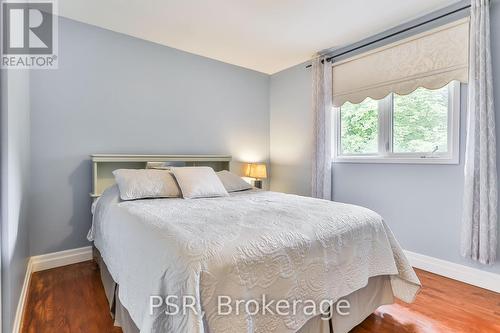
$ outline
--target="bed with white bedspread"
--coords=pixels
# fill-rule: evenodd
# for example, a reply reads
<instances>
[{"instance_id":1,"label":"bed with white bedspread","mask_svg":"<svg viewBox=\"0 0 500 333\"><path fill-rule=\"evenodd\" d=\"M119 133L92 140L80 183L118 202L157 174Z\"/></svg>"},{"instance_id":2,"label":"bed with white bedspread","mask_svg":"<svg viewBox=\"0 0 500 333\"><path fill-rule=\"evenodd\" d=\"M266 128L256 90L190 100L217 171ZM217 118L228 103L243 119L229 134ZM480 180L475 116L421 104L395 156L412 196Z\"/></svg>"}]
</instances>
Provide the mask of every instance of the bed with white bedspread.
<instances>
[{"instance_id":1,"label":"bed with white bedspread","mask_svg":"<svg viewBox=\"0 0 500 333\"><path fill-rule=\"evenodd\" d=\"M120 201L117 186L111 186L95 204L93 223L89 236L100 253L113 279L119 286L118 297L140 332L213 333L263 332L296 333L311 319L318 316L319 312L306 314L299 303L295 312L284 315L264 313L217 315L218 296L226 296L234 300L261 300L264 293L268 299L303 300L313 301L318 304L324 299L336 301L361 289L376 277L386 277L393 295L406 302L412 302L421 285L390 230L379 215L368 209L352 205L287 194L254 190L231 193L229 197L186 200L178 198ZM196 300L195 307L197 311L187 311L185 315L166 315L164 306L158 307L150 314L150 296L191 295ZM335 333L352 328L334 328ZM353 325L364 319L358 317Z\"/></svg>"}]
</instances>

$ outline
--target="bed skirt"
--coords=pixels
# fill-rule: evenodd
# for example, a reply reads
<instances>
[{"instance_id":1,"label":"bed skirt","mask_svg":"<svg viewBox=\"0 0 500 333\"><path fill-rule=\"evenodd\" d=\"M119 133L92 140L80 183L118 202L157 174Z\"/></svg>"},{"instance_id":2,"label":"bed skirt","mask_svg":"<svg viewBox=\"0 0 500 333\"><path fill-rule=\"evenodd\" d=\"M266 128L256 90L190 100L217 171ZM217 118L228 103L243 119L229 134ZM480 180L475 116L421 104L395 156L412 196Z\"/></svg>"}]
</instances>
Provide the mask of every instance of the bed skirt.
<instances>
[{"instance_id":1,"label":"bed skirt","mask_svg":"<svg viewBox=\"0 0 500 333\"><path fill-rule=\"evenodd\" d=\"M342 300L347 300L350 305L350 313L347 317L334 312L330 321L324 320L319 316L309 320L297 333L347 333L360 323L372 313L381 305L390 304L394 303L394 298L390 281L390 276L377 276L369 279L366 286L342 298ZM99 266L100 274L106 296L108 300L110 312L114 320L114 325L122 328L123 333L139 333L140 331L132 319L127 309L121 302L118 296L119 285L113 279L108 270L106 265L97 249L93 246L93 253L94 259Z\"/></svg>"}]
</instances>

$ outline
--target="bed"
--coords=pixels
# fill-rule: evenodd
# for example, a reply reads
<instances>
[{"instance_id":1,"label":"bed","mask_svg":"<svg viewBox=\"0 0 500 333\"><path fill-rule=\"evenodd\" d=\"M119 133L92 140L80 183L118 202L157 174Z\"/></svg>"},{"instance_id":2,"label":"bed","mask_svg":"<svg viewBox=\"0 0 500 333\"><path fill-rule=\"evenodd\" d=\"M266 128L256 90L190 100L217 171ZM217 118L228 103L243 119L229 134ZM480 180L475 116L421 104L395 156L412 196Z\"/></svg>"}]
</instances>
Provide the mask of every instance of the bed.
<instances>
[{"instance_id":1,"label":"bed","mask_svg":"<svg viewBox=\"0 0 500 333\"><path fill-rule=\"evenodd\" d=\"M420 289L420 283L390 230L379 215L365 208L341 203L255 189L233 193L228 197L185 200L178 198L120 201L118 187L113 182L109 172L118 168L144 168L147 162L174 162L183 165L206 165L218 170L238 169L229 156L111 155L93 155L93 222L88 239L94 242L96 260L99 264L104 287L117 325L123 328L124 333L147 332L172 332L227 333L250 332L303 333L345 333L361 322L380 305L392 303L395 297L411 303ZM238 308L236 301L253 305L252 311L231 311L222 315L220 305L221 296L231 301L232 310ZM164 301L167 296L178 302L187 295L192 306L184 312L176 313ZM276 302L282 300L291 307L277 314L275 307L266 312L261 309L267 300ZM349 305L347 312L337 310L341 302Z\"/></svg>"}]
</instances>

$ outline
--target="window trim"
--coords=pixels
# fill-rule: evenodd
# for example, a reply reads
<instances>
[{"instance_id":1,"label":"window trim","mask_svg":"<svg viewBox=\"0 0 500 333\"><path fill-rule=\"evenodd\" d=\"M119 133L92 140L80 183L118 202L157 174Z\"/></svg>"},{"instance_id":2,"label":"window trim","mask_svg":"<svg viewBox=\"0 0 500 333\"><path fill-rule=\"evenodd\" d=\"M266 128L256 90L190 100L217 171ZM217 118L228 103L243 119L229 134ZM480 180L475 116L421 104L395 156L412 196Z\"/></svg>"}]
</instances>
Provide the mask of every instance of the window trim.
<instances>
[{"instance_id":1,"label":"window trim","mask_svg":"<svg viewBox=\"0 0 500 333\"><path fill-rule=\"evenodd\" d=\"M461 84L457 81L453 81L449 84L448 136L448 152L444 153L437 153L431 156L418 153L392 153L392 146L393 142L392 137L393 106L392 108L393 99L388 96L379 101L379 128L378 143L379 153L375 154L340 155L340 143L341 145L340 134L341 130L340 107L334 107L332 111L334 113L332 119L333 163L375 163L392 164L396 163L403 164L459 164L459 144L460 116L461 100L460 96Z\"/></svg>"}]
</instances>

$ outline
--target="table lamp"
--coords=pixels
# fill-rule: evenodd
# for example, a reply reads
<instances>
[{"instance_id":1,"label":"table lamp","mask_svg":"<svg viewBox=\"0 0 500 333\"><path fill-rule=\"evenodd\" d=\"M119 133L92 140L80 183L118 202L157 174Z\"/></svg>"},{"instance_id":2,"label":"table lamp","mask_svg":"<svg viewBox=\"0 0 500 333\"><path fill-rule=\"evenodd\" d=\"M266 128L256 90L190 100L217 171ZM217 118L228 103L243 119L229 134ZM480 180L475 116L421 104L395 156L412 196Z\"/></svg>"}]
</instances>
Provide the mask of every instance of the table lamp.
<instances>
[{"instance_id":1,"label":"table lamp","mask_svg":"<svg viewBox=\"0 0 500 333\"><path fill-rule=\"evenodd\" d=\"M260 189L262 189L262 179L268 178L267 177L267 175L266 164L252 163L248 163L245 168L244 172L244 176L252 178L254 178L254 186Z\"/></svg>"}]
</instances>

